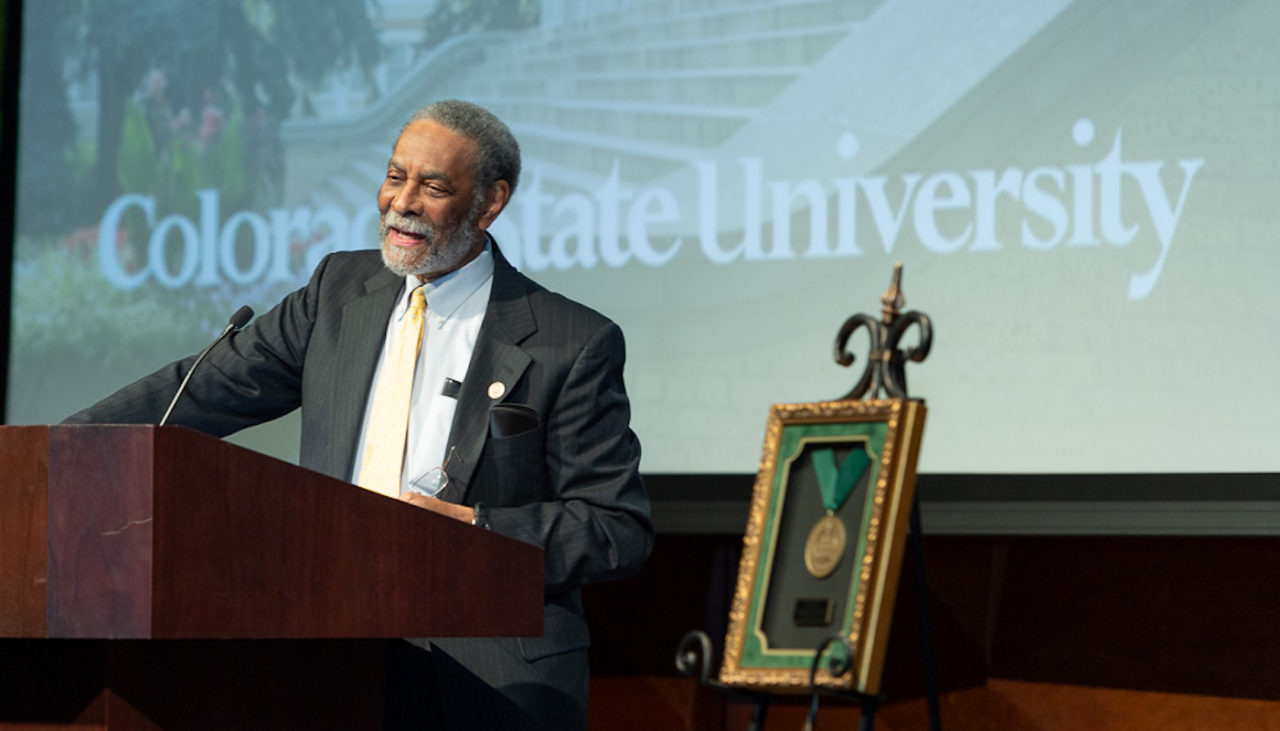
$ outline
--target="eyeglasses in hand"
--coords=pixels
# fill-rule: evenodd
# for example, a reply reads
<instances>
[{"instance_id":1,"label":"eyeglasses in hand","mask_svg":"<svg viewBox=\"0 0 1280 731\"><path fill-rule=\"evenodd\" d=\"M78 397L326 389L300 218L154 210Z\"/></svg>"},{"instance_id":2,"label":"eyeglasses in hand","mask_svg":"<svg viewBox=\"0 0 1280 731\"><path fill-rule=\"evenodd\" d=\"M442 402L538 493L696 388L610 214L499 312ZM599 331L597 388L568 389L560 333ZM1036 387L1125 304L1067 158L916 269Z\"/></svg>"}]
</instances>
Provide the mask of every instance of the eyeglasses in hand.
<instances>
[{"instance_id":1,"label":"eyeglasses in hand","mask_svg":"<svg viewBox=\"0 0 1280 731\"><path fill-rule=\"evenodd\" d=\"M451 446L442 465L431 469L411 481L407 489L408 492L434 497L447 486L449 479L446 470L456 450L456 446Z\"/></svg>"}]
</instances>

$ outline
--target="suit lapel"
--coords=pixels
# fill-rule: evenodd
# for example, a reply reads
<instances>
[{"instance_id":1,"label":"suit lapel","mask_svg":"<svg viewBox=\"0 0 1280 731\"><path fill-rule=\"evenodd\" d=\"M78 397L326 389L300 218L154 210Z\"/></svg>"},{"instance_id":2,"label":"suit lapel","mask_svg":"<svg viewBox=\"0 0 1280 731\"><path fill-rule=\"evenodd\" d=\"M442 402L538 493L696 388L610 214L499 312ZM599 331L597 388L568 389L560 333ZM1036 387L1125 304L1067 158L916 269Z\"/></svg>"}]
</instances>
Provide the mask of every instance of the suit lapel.
<instances>
[{"instance_id":1,"label":"suit lapel","mask_svg":"<svg viewBox=\"0 0 1280 731\"><path fill-rule=\"evenodd\" d=\"M334 394L330 425L334 448L333 460L345 480L349 478L354 461L356 447L374 372L384 341L388 321L404 280L385 268L365 282L365 295L346 304L343 308L337 361L341 369L335 382L352 385Z\"/></svg>"},{"instance_id":2,"label":"suit lapel","mask_svg":"<svg viewBox=\"0 0 1280 731\"><path fill-rule=\"evenodd\" d=\"M511 393L531 362L531 357L517 345L538 329L528 298L527 281L513 269L494 244L494 279L486 312L459 397L448 443L456 449L448 470L450 479L440 498L452 502L461 502L466 495L488 435L489 409L492 404L501 402ZM490 387L501 383L501 394L496 398L491 397Z\"/></svg>"}]
</instances>

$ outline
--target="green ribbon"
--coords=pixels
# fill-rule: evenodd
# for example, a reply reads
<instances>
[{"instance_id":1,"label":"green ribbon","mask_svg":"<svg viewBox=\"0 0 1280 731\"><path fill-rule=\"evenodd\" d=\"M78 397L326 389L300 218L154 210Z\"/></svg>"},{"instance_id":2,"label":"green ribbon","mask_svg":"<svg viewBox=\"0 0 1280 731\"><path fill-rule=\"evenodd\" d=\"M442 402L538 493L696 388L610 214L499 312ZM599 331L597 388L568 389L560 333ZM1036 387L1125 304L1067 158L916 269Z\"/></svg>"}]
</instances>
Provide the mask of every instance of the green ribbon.
<instances>
[{"instance_id":1,"label":"green ribbon","mask_svg":"<svg viewBox=\"0 0 1280 731\"><path fill-rule=\"evenodd\" d=\"M834 450L829 448L814 450L812 454L813 464L824 506L830 514L838 511L852 491L854 487L869 467L871 459L860 442L857 447L848 455L837 470Z\"/></svg>"}]
</instances>

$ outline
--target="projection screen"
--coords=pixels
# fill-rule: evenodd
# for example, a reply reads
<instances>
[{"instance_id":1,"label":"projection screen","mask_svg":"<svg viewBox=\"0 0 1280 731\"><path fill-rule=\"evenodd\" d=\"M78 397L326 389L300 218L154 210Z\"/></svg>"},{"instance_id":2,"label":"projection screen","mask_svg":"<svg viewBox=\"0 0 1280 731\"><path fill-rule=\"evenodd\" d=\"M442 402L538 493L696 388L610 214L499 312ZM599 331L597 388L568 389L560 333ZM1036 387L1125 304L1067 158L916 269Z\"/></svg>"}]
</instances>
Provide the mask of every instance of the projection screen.
<instances>
[{"instance_id":1,"label":"projection screen","mask_svg":"<svg viewBox=\"0 0 1280 731\"><path fill-rule=\"evenodd\" d=\"M952 473L1276 472L1280 391L1280 247L1276 239L1280 160L1280 4L1266 0L806 0L549 0L506 3L132 0L58 1L25 3L8 423L54 422L133 379L205 345L242 303L264 312L331 251L376 246L376 191L399 124L426 101L457 97L484 104L508 122L523 146L525 167L517 196L491 229L504 254L530 276L617 319L628 337L627 381L647 473L754 473L769 403L835 399L849 390L866 358L864 340L852 370L832 362L833 338L852 313L877 314L895 262L903 263L907 307L931 314L937 333L929 359L908 369L910 391L930 404L921 470ZM247 433L241 440L287 458L297 453L292 421Z\"/></svg>"}]
</instances>

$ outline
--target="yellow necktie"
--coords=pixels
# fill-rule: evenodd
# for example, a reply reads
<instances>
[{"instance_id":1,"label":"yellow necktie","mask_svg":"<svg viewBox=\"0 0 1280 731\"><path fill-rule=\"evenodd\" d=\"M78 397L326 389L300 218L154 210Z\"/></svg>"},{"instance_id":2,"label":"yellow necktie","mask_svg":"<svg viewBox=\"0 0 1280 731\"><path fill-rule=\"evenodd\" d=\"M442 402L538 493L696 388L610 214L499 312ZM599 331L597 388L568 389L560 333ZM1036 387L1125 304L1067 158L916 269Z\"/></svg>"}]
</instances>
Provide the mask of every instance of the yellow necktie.
<instances>
[{"instance_id":1,"label":"yellow necktie","mask_svg":"<svg viewBox=\"0 0 1280 731\"><path fill-rule=\"evenodd\" d=\"M426 302L423 287L419 286L411 294L409 308L400 325L392 350L381 371L375 388L357 484L366 489L394 497L399 496L414 374L421 343Z\"/></svg>"}]
</instances>

